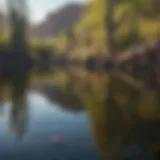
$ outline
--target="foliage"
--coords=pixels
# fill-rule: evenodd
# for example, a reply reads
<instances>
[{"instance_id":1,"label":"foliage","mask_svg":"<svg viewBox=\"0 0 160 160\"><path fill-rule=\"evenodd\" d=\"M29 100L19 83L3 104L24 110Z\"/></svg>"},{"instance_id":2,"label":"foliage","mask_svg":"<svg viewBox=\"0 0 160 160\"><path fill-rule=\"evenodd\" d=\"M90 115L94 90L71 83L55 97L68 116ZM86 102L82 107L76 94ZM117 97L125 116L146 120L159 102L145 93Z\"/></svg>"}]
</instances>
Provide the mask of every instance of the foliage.
<instances>
[{"instance_id":1,"label":"foliage","mask_svg":"<svg viewBox=\"0 0 160 160\"><path fill-rule=\"evenodd\" d=\"M46 53L51 52L51 48L46 47L42 46L39 46L36 48L38 53Z\"/></svg>"},{"instance_id":2,"label":"foliage","mask_svg":"<svg viewBox=\"0 0 160 160\"><path fill-rule=\"evenodd\" d=\"M37 50L43 50L42 44L48 45L43 48L49 46L53 47L52 50L54 50L54 46L59 53L66 51L69 48L68 45L72 44L74 49L74 53L78 56L83 54L83 57L92 54L93 52L97 54L106 54L107 46L107 41L108 37L106 33L106 18L107 4L107 0L94 0L84 6L84 12L81 18L78 23L71 27L70 29L72 36L68 37L67 30L62 30L60 34L56 37L39 40L31 40L32 45L34 45ZM159 38L159 31L158 26L160 29L160 24L157 18L160 14L159 8L158 8L160 1L158 0L129 0L131 1L125 0L117 0L116 2L114 16L114 26L119 26L115 30L115 36L114 34L115 43L115 47L118 51L118 52L127 48L137 41L144 39ZM137 24L138 29L134 29L132 25Z\"/></svg>"},{"instance_id":3,"label":"foliage","mask_svg":"<svg viewBox=\"0 0 160 160\"><path fill-rule=\"evenodd\" d=\"M126 42L128 38L129 39L131 40L129 44L125 46L130 45L134 42L132 38L134 37L134 39L141 37L141 36L147 38L144 36L150 33L148 32L152 32L155 30L151 28L154 27L154 23L157 23L158 21L155 17L160 15L158 11L155 13L156 8L155 4L159 2L160 1L153 0L131 1L124 0L120 2L122 3L118 3L116 4L115 13L115 19L117 22L121 20L120 16L121 17L123 17L123 12L124 14L127 10L128 17L124 17L124 21L120 22L121 24L120 31L122 27L123 29L129 31L123 36L126 37ZM78 33L84 32L88 34L92 39L92 43L95 49L100 48L100 50L104 50L106 44L105 43L107 38L106 35L106 29L104 23L105 15L105 11L107 6L105 0L96 0L92 2L86 7L86 12L85 12L81 21L76 25L77 35L79 35ZM138 33L133 33L132 24L133 26L136 22L139 27L140 31L138 34L140 35L135 35ZM151 21L152 19L152 26L148 27L148 22ZM150 16L146 16L148 15L144 13L146 9ZM151 18L153 19L150 18L152 14L157 15ZM127 23L131 23L129 24L126 29L125 27ZM155 36L156 32L152 35ZM147 32L145 34L144 31L146 31ZM127 9L128 9L130 10L128 12ZM148 31L145 30L148 28ZM119 29L116 31L119 32ZM116 39L119 37L115 37ZM143 25L142 23L143 20ZM122 32L121 35L123 34Z\"/></svg>"},{"instance_id":4,"label":"foliage","mask_svg":"<svg viewBox=\"0 0 160 160\"><path fill-rule=\"evenodd\" d=\"M137 43L142 40L141 39L141 38L138 31L135 29L128 31L128 33L126 35L122 34L117 38L115 43L116 45L116 49L119 50L123 50L128 47L132 47L130 45L136 44Z\"/></svg>"},{"instance_id":5,"label":"foliage","mask_svg":"<svg viewBox=\"0 0 160 160\"><path fill-rule=\"evenodd\" d=\"M157 38L158 36L157 28L160 24L157 18L155 17L160 15L160 13L155 9L151 9L159 2L155 0L141 0L143 1L135 0L130 1L126 0L117 0L114 11L114 26L118 28L116 28L114 37L115 41L115 48L119 51L126 49L130 46L136 42L143 39L145 40L152 39L149 37ZM80 21L73 26L73 33L76 40L76 46L77 50L81 49L85 50L84 54L89 55L87 54L91 54L91 50L98 54L106 54L107 44L107 40L108 38L106 32L106 20L107 0L94 0L85 6L85 10ZM55 38L56 45L61 49L63 45L63 49L67 48L67 35L65 31L64 31ZM73 51L79 58L78 54L82 54L81 51ZM153 14L157 16L152 17ZM148 16L147 13L149 13L150 15Z\"/></svg>"},{"instance_id":6,"label":"foliage","mask_svg":"<svg viewBox=\"0 0 160 160\"><path fill-rule=\"evenodd\" d=\"M10 44L6 41L1 41L0 44L0 50L4 50L8 49L9 45Z\"/></svg>"}]
</instances>

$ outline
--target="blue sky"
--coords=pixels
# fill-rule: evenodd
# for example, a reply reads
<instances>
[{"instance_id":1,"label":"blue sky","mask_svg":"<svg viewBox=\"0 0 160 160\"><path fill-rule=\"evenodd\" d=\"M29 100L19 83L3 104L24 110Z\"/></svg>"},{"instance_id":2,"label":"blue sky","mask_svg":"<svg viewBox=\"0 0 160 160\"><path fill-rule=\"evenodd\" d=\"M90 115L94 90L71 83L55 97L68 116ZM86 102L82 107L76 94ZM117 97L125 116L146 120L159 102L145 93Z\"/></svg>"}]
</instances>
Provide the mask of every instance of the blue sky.
<instances>
[{"instance_id":1,"label":"blue sky","mask_svg":"<svg viewBox=\"0 0 160 160\"><path fill-rule=\"evenodd\" d=\"M30 18L32 21L33 22L37 22L43 19L48 11L50 11L55 10L64 5L68 3L73 3L71 2L78 3L83 3L87 1L88 0L29 0L29 6L30 12L29 12L31 16ZM7 0L0 0L0 9L5 10L5 1Z\"/></svg>"}]
</instances>

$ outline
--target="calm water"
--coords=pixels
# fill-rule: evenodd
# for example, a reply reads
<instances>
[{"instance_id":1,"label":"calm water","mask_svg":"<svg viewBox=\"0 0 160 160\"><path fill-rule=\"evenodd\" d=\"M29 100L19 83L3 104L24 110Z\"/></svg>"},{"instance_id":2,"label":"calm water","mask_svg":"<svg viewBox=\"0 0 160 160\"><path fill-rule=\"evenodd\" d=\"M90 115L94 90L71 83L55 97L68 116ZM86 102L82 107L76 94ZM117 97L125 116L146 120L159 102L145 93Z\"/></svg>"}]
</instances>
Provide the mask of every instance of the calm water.
<instances>
[{"instance_id":1,"label":"calm water","mask_svg":"<svg viewBox=\"0 0 160 160\"><path fill-rule=\"evenodd\" d=\"M27 108L24 107L16 112L20 112L16 115L11 110L11 105L9 102L4 104L1 112L0 124L1 128L0 135L0 145L1 143L0 152L0 159L6 159L4 160L13 159L48 159L46 160L55 159L80 159L82 158L87 160L89 158L98 159L98 155L96 153L92 138L90 134L89 127L89 121L86 114L84 112L75 114L73 113L65 112L61 109L59 105L52 103L42 96L38 94L34 93L30 93L28 97L28 104ZM15 116L16 122L13 122L13 116L17 115Z\"/></svg>"},{"instance_id":2,"label":"calm water","mask_svg":"<svg viewBox=\"0 0 160 160\"><path fill-rule=\"evenodd\" d=\"M160 119L160 103L159 92L155 93L133 87L130 83L125 82L120 79L114 78L104 73L91 73L87 71L78 69L61 69L45 75L31 75L30 80L29 87L24 89L28 92L26 95L21 94L11 102L10 99L4 101L0 108L0 160L27 160L31 159L46 160L86 160L90 159L94 160L109 159L130 159L157 159L152 156L158 154L160 147L160 129L159 125ZM18 89L21 85L17 85Z\"/></svg>"}]
</instances>

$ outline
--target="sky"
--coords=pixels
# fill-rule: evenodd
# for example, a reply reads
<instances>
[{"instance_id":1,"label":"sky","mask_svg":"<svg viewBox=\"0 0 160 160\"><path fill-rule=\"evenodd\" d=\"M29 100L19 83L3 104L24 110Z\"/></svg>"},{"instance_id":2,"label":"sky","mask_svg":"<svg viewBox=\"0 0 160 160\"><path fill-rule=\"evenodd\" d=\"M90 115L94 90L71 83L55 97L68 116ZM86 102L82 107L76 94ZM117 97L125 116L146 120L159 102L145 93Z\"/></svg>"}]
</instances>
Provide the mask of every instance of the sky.
<instances>
[{"instance_id":1,"label":"sky","mask_svg":"<svg viewBox=\"0 0 160 160\"><path fill-rule=\"evenodd\" d=\"M68 3L83 3L87 1L85 0L28 0L29 12L31 22L36 23L44 19L46 14L49 12L47 11L53 11ZM6 9L6 0L0 0L0 11L5 11Z\"/></svg>"}]
</instances>

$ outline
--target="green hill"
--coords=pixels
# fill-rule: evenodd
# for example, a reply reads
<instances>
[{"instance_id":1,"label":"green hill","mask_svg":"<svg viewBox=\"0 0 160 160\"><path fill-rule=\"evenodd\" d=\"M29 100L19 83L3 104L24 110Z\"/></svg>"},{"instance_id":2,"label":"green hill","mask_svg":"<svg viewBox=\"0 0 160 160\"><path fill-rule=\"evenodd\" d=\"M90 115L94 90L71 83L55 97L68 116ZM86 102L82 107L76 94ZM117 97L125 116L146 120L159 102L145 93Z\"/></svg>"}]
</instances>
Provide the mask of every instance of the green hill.
<instances>
[{"instance_id":1,"label":"green hill","mask_svg":"<svg viewBox=\"0 0 160 160\"><path fill-rule=\"evenodd\" d=\"M155 4L160 2L156 0L146 0L138 1L134 0L130 1L124 0L119 0L116 4L114 9L115 13L114 16L115 22L119 22L122 16L125 11L126 11L125 17L118 28L115 33L115 39L117 50L122 51L130 46L134 43L139 43L137 42L142 41L156 39L158 36L159 38L160 22L158 19L160 16L160 12ZM82 56L99 53L106 54L107 50L107 39L105 23L105 18L107 10L107 0L95 0L87 4L80 20L74 25L73 29L74 35L76 40L74 45L75 47L72 56L78 56L78 55ZM65 37L68 37L64 30L58 37L54 39L55 44L65 44ZM83 53L81 52L83 47Z\"/></svg>"}]
</instances>

